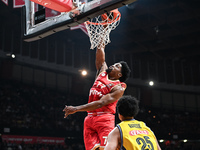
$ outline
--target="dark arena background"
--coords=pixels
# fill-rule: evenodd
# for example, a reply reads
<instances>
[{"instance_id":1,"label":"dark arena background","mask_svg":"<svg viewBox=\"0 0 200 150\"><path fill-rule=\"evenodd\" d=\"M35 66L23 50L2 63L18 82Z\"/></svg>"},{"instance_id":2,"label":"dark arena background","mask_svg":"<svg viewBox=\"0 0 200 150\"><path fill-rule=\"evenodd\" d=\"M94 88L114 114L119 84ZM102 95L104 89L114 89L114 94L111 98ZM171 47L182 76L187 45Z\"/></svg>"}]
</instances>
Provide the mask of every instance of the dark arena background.
<instances>
[{"instance_id":1,"label":"dark arena background","mask_svg":"<svg viewBox=\"0 0 200 150\"><path fill-rule=\"evenodd\" d=\"M23 41L21 10L24 1L16 0L0 0L0 132L1 136L0 141L0 150L84 150L83 137L83 121L87 113L77 113L64 119L63 108L67 105L78 105L87 103L88 99L89 90L94 81L95 73L95 50L90 50L90 46L89 37L79 29L75 30L65 30L39 40L31 42L27 42ZM127 88L124 95L131 95L137 97L140 101L140 111L136 119L144 121L154 132L158 140L162 150L200 150L200 144L200 34L200 6L198 0L140 0L136 3L127 5L118 9L122 15L121 21L118 27L110 34L111 43L106 46L106 59L108 66L118 61L123 60L128 63L132 70L130 79L127 82ZM82 77L81 73L85 69L89 73ZM149 81L154 81L154 85L150 86ZM116 114L116 124L120 122Z\"/></svg>"}]
</instances>

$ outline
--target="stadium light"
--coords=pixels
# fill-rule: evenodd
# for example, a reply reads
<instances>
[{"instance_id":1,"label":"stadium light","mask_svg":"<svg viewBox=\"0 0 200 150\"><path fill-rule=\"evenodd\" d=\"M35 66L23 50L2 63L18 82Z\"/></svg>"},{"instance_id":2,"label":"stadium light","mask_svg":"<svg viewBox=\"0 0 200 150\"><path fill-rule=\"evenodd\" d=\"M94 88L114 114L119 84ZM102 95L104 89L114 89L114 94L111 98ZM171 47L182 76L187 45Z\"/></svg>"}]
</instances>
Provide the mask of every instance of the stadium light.
<instances>
[{"instance_id":1,"label":"stadium light","mask_svg":"<svg viewBox=\"0 0 200 150\"><path fill-rule=\"evenodd\" d=\"M11 57L14 58L15 58L15 54L12 54Z\"/></svg>"},{"instance_id":2,"label":"stadium light","mask_svg":"<svg viewBox=\"0 0 200 150\"><path fill-rule=\"evenodd\" d=\"M189 140L186 139L182 141L184 142L185 143Z\"/></svg>"},{"instance_id":3,"label":"stadium light","mask_svg":"<svg viewBox=\"0 0 200 150\"><path fill-rule=\"evenodd\" d=\"M149 85L152 86L154 85L154 82L153 81L149 81Z\"/></svg>"},{"instance_id":4,"label":"stadium light","mask_svg":"<svg viewBox=\"0 0 200 150\"><path fill-rule=\"evenodd\" d=\"M13 58L14 59L16 57L15 54L7 53L6 56L9 57Z\"/></svg>"},{"instance_id":5,"label":"stadium light","mask_svg":"<svg viewBox=\"0 0 200 150\"><path fill-rule=\"evenodd\" d=\"M84 77L85 76L87 75L87 71L86 70L82 70L81 73Z\"/></svg>"},{"instance_id":6,"label":"stadium light","mask_svg":"<svg viewBox=\"0 0 200 150\"><path fill-rule=\"evenodd\" d=\"M160 144L161 143L165 141L162 139L159 140Z\"/></svg>"}]
</instances>

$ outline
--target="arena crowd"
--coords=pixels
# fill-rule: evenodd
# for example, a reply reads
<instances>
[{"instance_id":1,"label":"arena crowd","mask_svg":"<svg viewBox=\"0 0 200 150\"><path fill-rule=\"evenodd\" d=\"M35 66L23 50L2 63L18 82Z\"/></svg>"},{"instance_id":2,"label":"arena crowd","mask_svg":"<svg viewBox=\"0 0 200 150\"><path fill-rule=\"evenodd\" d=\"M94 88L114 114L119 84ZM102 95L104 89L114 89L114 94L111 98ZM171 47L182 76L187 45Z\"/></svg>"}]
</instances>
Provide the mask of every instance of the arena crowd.
<instances>
[{"instance_id":1,"label":"arena crowd","mask_svg":"<svg viewBox=\"0 0 200 150\"><path fill-rule=\"evenodd\" d=\"M23 143L19 144L8 142L0 139L0 149L3 150L84 150L83 137L82 128L83 130L83 121L87 113L80 113L71 115L64 119L63 109L65 104L76 105L87 103L87 96L68 93L54 89L39 87L6 80L0 80L0 103L1 107L0 112L0 133L3 135L17 135L36 136L57 137L61 137L65 138L65 145L54 144L56 145L38 143L32 144L27 144ZM200 142L198 138L200 134L200 117L198 113L190 112L176 111L171 109L155 108L149 106L145 106L140 103L140 112L136 119L144 121L154 132L159 140L163 138L164 142L160 143L163 150L196 150L200 149ZM186 143L182 142L185 138L189 141ZM120 122L116 115L116 123Z\"/></svg>"}]
</instances>

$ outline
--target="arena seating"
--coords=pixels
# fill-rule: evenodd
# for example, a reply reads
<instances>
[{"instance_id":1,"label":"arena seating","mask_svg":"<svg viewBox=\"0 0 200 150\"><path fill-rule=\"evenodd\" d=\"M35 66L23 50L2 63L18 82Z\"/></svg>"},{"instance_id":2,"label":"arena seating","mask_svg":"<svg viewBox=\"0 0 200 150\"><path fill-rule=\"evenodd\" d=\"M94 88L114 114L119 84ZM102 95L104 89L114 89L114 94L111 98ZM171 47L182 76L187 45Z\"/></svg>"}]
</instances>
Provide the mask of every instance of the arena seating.
<instances>
[{"instance_id":1,"label":"arena seating","mask_svg":"<svg viewBox=\"0 0 200 150\"><path fill-rule=\"evenodd\" d=\"M76 105L87 103L87 97L82 95L72 95L69 93L64 93L55 89L37 87L33 85L28 85L7 80L0 80L0 103L1 107L0 112L0 134L39 136L60 137L69 138L67 139L65 145L56 145L34 144L30 145L22 144L18 145L14 143L8 143L1 141L2 150L4 145L5 150L9 147L13 149L22 149L61 150L65 149L69 150L84 149L83 138L83 124L84 118L88 113L79 113L71 115L64 119L63 109L65 104ZM197 145L196 139L200 133L200 121L200 116L197 114L189 112L181 112L173 110L168 110L160 108L152 108L148 106L143 106L141 103L140 112L135 119L144 121L154 132L158 139L163 139L166 141L160 145L165 149L169 146L169 149L183 149L184 146L192 149L191 146L197 149L199 148L199 144ZM190 143L185 144L181 141L187 138ZM119 123L119 120L116 116L116 123Z\"/></svg>"}]
</instances>

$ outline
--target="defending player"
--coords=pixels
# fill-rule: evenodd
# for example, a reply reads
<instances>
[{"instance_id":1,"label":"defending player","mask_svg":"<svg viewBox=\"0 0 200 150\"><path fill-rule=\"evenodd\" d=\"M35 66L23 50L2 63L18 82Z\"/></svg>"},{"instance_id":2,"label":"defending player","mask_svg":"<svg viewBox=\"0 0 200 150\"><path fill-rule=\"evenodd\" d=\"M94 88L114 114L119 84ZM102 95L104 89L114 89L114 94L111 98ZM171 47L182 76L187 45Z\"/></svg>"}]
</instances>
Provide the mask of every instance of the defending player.
<instances>
[{"instance_id":1,"label":"defending player","mask_svg":"<svg viewBox=\"0 0 200 150\"><path fill-rule=\"evenodd\" d=\"M161 149L154 134L151 130L151 129L146 126L144 122L135 120L134 118L137 114L139 110L138 100L133 97L129 96L123 96L117 103L117 109L119 118L122 122L115 127L111 132L108 137L108 141L105 150L118 150L116 149L123 150L139 150L143 149L147 150L161 150Z\"/></svg>"},{"instance_id":2,"label":"defending player","mask_svg":"<svg viewBox=\"0 0 200 150\"><path fill-rule=\"evenodd\" d=\"M116 108L116 104L118 99L123 96L126 85L124 82L128 78L130 74L130 70L126 62L123 61L116 63L108 68L105 59L105 51L104 53L105 46L100 47L102 48L97 48L96 53L96 68L97 70L96 79L91 89L90 90L88 104L77 106L66 106L63 110L65 113L64 119L70 114L73 114L77 112L87 111L88 113L84 121L84 141L86 150L104 149L106 142L107 137L111 130L114 129L115 123L115 116L114 116Z\"/></svg>"}]
</instances>

